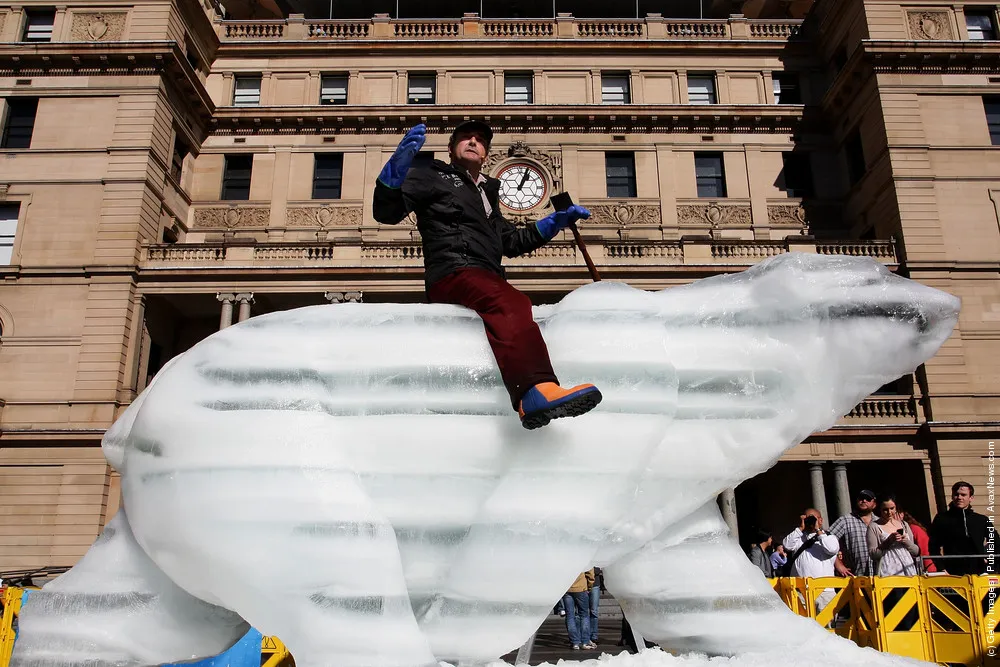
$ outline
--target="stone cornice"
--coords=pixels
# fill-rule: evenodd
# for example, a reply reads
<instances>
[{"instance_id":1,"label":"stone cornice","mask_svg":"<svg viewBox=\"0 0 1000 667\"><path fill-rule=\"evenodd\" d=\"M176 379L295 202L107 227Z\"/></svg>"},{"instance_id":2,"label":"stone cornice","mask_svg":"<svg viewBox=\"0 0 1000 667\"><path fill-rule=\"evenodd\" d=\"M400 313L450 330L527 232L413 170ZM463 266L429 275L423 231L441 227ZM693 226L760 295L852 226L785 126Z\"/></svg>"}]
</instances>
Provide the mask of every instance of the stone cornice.
<instances>
[{"instance_id":1,"label":"stone cornice","mask_svg":"<svg viewBox=\"0 0 1000 667\"><path fill-rule=\"evenodd\" d=\"M459 123L470 117L486 120L498 133L675 133L790 133L797 130L803 119L802 105L637 105L522 106L493 105L474 107L451 105L385 105L381 106L317 106L240 108L223 106L217 110L212 121L216 135L245 134L359 133L372 134L400 134L417 123L426 123L429 133L448 133Z\"/></svg>"},{"instance_id":2,"label":"stone cornice","mask_svg":"<svg viewBox=\"0 0 1000 667\"><path fill-rule=\"evenodd\" d=\"M864 59L873 67L875 72L932 72L955 73L1000 73L1000 41L940 40L865 40L862 45Z\"/></svg>"},{"instance_id":3,"label":"stone cornice","mask_svg":"<svg viewBox=\"0 0 1000 667\"><path fill-rule=\"evenodd\" d=\"M206 127L216 108L207 91L175 41L129 41L128 42L15 44L0 44L0 76L15 77L50 76L138 76L161 75L187 99L189 107Z\"/></svg>"}]
</instances>

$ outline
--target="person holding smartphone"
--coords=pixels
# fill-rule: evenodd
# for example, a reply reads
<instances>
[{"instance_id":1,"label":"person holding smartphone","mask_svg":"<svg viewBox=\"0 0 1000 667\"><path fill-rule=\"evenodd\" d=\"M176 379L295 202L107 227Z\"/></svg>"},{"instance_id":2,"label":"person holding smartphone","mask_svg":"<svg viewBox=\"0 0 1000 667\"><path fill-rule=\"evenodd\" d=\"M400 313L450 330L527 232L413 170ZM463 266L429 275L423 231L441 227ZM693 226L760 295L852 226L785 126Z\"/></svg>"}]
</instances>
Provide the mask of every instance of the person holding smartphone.
<instances>
[{"instance_id":1,"label":"person holding smartphone","mask_svg":"<svg viewBox=\"0 0 1000 667\"><path fill-rule=\"evenodd\" d=\"M915 559L920 555L919 545L915 541L909 525L901 519L897 512L896 499L893 494L884 494L879 500L879 518L869 524L867 536L868 547L874 563L874 571L877 576L911 576L918 574Z\"/></svg>"}]
</instances>

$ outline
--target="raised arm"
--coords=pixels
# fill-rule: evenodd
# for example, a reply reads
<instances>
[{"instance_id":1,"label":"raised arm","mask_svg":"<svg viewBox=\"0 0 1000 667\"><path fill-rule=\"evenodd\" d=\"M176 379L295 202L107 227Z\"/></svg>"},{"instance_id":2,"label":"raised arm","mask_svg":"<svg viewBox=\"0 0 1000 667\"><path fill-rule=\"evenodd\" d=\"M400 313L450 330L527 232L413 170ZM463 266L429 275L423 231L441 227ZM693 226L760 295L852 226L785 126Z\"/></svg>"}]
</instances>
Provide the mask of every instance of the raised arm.
<instances>
[{"instance_id":1,"label":"raised arm","mask_svg":"<svg viewBox=\"0 0 1000 667\"><path fill-rule=\"evenodd\" d=\"M501 234L504 257L514 257L526 254L544 245L560 231L564 229L577 220L590 218L590 212L586 208L575 205L563 211L557 211L535 222L520 228L505 220L501 224Z\"/></svg>"},{"instance_id":2,"label":"raised arm","mask_svg":"<svg viewBox=\"0 0 1000 667\"><path fill-rule=\"evenodd\" d=\"M385 164L377 179L373 202L373 217L381 224L397 224L409 214L409 210L404 192L404 184L414 158L424 143L426 136L426 126L419 124L409 130L399 144L393 154Z\"/></svg>"}]
</instances>

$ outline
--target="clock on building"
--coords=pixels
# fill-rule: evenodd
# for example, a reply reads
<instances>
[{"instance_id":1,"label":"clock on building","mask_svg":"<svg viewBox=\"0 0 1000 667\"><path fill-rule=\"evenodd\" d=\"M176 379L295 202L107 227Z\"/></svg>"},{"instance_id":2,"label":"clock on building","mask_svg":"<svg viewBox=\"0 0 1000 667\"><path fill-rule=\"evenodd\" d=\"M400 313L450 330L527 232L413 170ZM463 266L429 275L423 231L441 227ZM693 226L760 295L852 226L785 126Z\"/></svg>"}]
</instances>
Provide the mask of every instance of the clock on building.
<instances>
[{"instance_id":1,"label":"clock on building","mask_svg":"<svg viewBox=\"0 0 1000 667\"><path fill-rule=\"evenodd\" d=\"M544 201L547 189L546 181L539 168L527 163L519 162L504 166L497 175L500 182L499 197L501 202L510 209L518 211L524 211L534 208Z\"/></svg>"}]
</instances>

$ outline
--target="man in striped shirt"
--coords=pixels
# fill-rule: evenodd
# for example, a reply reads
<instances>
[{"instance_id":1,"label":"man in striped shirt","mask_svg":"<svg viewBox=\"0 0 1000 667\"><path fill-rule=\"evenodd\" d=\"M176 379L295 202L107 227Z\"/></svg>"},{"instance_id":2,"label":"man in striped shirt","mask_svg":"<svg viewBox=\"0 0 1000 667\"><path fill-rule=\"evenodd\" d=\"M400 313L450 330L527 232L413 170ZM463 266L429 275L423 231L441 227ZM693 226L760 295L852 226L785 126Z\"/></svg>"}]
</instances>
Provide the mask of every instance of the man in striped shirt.
<instances>
[{"instance_id":1,"label":"man in striped shirt","mask_svg":"<svg viewBox=\"0 0 1000 667\"><path fill-rule=\"evenodd\" d=\"M875 493L866 489L860 491L856 497L855 511L836 520L830 528L830 532L836 536L840 543L843 560L838 558L835 562L836 573L840 576L874 576L873 566L866 538L868 526L872 518L875 505Z\"/></svg>"}]
</instances>

